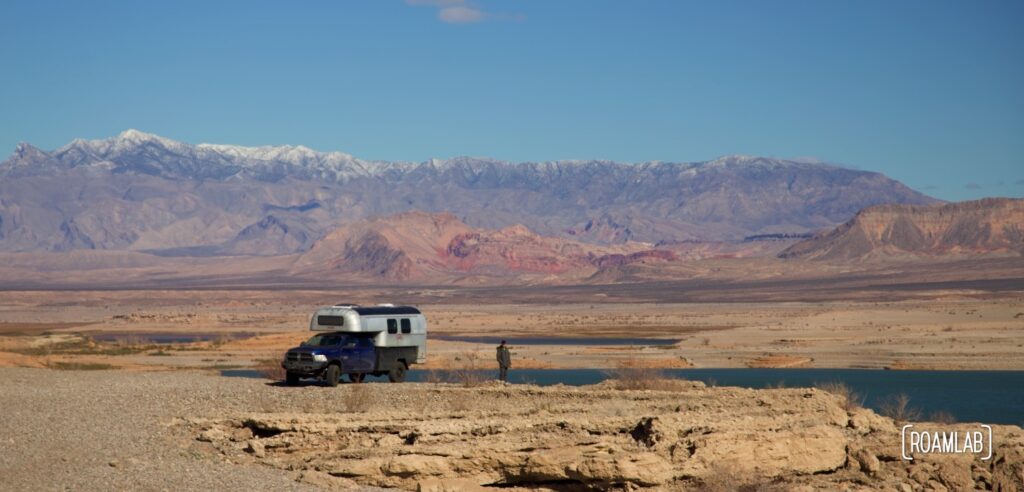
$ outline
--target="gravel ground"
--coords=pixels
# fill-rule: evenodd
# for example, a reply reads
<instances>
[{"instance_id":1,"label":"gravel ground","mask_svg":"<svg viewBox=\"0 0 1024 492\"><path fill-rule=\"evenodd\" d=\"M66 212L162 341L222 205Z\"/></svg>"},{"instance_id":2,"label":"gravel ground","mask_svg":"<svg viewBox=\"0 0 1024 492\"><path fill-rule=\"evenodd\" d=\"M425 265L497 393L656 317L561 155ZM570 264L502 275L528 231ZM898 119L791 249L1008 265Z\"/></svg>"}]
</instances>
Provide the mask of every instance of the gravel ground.
<instances>
[{"instance_id":1,"label":"gravel ground","mask_svg":"<svg viewBox=\"0 0 1024 492\"><path fill-rule=\"evenodd\" d=\"M302 411L308 408L329 408L345 389L312 387L290 388L271 385L268 381L221 377L197 372L140 373L119 371L64 371L3 367L0 371L0 490L317 490L282 471L263 466L241 465L222 461L201 449L174 421L186 417L217 417L232 413L260 411Z\"/></svg>"}]
</instances>

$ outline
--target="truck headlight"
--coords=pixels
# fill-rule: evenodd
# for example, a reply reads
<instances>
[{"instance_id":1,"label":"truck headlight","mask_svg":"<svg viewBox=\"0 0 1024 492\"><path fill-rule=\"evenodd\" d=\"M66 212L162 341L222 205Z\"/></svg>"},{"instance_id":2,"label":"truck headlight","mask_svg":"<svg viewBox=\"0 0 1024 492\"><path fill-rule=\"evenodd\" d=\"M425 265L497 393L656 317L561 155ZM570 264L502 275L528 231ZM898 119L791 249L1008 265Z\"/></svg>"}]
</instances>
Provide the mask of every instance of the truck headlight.
<instances>
[{"instance_id":1,"label":"truck headlight","mask_svg":"<svg viewBox=\"0 0 1024 492\"><path fill-rule=\"evenodd\" d=\"M313 360L319 362L325 362L327 361L327 357L325 355L321 354L314 354L313 356Z\"/></svg>"}]
</instances>

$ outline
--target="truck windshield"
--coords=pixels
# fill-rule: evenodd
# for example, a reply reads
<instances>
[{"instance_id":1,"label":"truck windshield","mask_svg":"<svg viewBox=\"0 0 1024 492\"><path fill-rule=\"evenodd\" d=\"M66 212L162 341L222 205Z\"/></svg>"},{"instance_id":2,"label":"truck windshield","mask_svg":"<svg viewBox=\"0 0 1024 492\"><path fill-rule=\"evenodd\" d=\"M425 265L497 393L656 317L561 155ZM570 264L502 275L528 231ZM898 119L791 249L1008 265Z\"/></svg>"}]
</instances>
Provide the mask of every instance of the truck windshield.
<instances>
[{"instance_id":1,"label":"truck windshield","mask_svg":"<svg viewBox=\"0 0 1024 492\"><path fill-rule=\"evenodd\" d=\"M347 338L345 335L335 334L319 334L312 337L302 344L305 346L322 347L338 345Z\"/></svg>"}]
</instances>

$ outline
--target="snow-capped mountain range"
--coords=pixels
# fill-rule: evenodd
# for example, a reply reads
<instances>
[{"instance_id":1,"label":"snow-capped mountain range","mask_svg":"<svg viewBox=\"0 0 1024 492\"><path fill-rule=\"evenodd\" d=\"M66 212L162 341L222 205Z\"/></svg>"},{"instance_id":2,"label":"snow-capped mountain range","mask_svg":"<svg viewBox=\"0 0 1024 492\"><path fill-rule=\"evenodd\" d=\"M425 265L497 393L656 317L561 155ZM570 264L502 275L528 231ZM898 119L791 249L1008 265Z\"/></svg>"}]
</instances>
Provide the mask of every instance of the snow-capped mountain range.
<instances>
[{"instance_id":1,"label":"snow-capped mountain range","mask_svg":"<svg viewBox=\"0 0 1024 492\"><path fill-rule=\"evenodd\" d=\"M733 240L756 234L808 232L844 222L864 207L884 203L924 204L936 201L882 175L824 164L745 156L728 156L705 162L681 163L653 162L628 164L605 161L563 161L519 163L468 157L412 163L363 160L341 152L318 152L302 146L248 147L212 144L193 145L130 129L106 140L76 140L58 149L46 152L23 142L0 168L0 251L46 251L76 249L154 250L164 254L278 254L304 251L327 232L360 219L413 210L452 213L473 227L501 228L520 223L538 233L598 243L621 243L627 241Z\"/></svg>"}]
</instances>

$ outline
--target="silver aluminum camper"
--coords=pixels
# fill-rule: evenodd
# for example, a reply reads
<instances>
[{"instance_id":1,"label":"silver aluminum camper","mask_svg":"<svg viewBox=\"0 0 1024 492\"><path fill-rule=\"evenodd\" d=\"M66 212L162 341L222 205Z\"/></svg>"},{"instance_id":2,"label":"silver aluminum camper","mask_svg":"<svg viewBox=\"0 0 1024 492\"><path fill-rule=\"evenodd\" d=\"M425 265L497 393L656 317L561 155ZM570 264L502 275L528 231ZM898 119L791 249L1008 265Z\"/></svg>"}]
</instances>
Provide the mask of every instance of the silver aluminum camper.
<instances>
[{"instance_id":1,"label":"silver aluminum camper","mask_svg":"<svg viewBox=\"0 0 1024 492\"><path fill-rule=\"evenodd\" d=\"M426 358L427 321L425 317L417 308L410 306L395 306L391 304L384 304L373 306L364 306L340 304L335 306L319 308L310 319L310 330L324 332L374 333L374 346L380 349L414 347L416 351L415 363L424 363Z\"/></svg>"}]
</instances>

